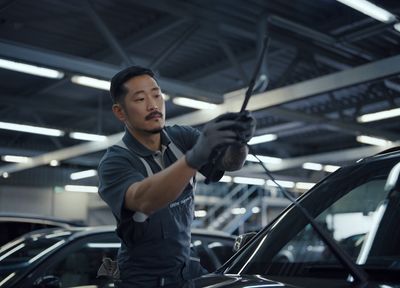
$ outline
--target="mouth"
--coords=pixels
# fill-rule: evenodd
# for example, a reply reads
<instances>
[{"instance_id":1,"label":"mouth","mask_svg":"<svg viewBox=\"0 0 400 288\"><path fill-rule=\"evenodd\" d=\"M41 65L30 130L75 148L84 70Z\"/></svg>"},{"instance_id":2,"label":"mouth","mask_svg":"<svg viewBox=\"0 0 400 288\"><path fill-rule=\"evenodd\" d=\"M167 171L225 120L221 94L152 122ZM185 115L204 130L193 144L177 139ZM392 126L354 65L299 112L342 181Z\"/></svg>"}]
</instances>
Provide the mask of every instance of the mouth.
<instances>
[{"instance_id":1,"label":"mouth","mask_svg":"<svg viewBox=\"0 0 400 288\"><path fill-rule=\"evenodd\" d=\"M158 112L153 112L149 114L145 117L145 120L159 119L162 118L162 113Z\"/></svg>"}]
</instances>

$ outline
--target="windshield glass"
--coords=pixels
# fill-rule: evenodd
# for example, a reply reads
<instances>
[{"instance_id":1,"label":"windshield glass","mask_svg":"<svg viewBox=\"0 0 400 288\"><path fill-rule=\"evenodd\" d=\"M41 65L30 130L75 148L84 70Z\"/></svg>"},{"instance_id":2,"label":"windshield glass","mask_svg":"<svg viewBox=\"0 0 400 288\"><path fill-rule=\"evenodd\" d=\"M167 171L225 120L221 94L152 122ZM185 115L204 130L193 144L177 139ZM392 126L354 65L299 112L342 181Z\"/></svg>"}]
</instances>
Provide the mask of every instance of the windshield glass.
<instances>
[{"instance_id":1,"label":"windshield glass","mask_svg":"<svg viewBox=\"0 0 400 288\"><path fill-rule=\"evenodd\" d=\"M384 188L388 174L393 166L400 161L399 157L390 157L383 160L360 164L342 169L329 177L302 198L300 202L309 212L316 221L353 260L367 270L368 274L375 276L380 274L383 269L387 272L399 270L400 266L400 234L398 226L400 216L398 196L389 198ZM231 263L224 273L264 275L277 280L285 280L299 277L304 278L316 277L330 279L348 280L348 272L339 262L327 246L316 233L307 220L296 207L292 207L283 214ZM381 270L375 275L374 269Z\"/></svg>"},{"instance_id":2,"label":"windshield glass","mask_svg":"<svg viewBox=\"0 0 400 288\"><path fill-rule=\"evenodd\" d=\"M71 234L71 232L65 231L55 231L44 236L41 232L31 234L26 237L19 238L5 245L0 248L0 286L19 277L19 276L23 274L40 260L65 242L65 238Z\"/></svg>"}]
</instances>

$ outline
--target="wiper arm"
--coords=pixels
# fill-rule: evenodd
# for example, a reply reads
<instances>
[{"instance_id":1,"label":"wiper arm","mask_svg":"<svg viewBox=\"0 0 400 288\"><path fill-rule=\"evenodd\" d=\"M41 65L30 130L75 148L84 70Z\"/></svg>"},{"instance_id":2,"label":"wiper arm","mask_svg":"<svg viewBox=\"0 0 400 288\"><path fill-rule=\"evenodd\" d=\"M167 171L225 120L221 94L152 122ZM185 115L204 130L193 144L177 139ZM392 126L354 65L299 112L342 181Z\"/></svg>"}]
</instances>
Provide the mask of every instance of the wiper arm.
<instances>
[{"instance_id":1,"label":"wiper arm","mask_svg":"<svg viewBox=\"0 0 400 288\"><path fill-rule=\"evenodd\" d=\"M365 287L368 281L368 275L361 267L357 266L347 253L320 227L314 219L303 206L298 203L298 201L289 194L286 189L279 185L273 176L268 169L260 159L255 154L249 145L249 149L251 153L259 162L259 163L263 168L268 176L279 188L285 197L289 199L301 212L304 216L309 222L315 231L330 249L342 265L346 268L356 281L360 282L359 283L358 287Z\"/></svg>"}]
</instances>

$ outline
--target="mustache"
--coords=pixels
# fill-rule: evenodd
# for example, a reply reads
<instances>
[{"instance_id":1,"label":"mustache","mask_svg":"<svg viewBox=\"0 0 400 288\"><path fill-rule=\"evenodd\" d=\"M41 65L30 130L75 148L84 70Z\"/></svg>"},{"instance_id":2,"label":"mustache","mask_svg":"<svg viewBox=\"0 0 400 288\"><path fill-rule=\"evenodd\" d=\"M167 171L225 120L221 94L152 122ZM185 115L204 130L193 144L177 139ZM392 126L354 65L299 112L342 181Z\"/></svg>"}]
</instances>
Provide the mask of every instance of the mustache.
<instances>
[{"instance_id":1,"label":"mustache","mask_svg":"<svg viewBox=\"0 0 400 288\"><path fill-rule=\"evenodd\" d=\"M158 116L163 117L163 114L161 112L155 111L153 112L152 112L145 117L145 120L149 120L153 118L154 116Z\"/></svg>"}]
</instances>

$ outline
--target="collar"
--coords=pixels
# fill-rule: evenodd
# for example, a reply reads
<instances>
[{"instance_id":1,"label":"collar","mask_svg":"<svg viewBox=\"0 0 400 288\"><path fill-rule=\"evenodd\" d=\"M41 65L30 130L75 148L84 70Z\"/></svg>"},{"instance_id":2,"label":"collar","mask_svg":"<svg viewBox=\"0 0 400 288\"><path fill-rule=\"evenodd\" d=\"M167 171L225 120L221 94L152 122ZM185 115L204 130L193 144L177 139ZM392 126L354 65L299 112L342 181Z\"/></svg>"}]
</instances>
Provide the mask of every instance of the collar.
<instances>
[{"instance_id":1,"label":"collar","mask_svg":"<svg viewBox=\"0 0 400 288\"><path fill-rule=\"evenodd\" d=\"M146 147L141 143L125 128L125 133L122 139L129 149L133 151L142 157L146 157L150 156L154 154L154 151L151 150ZM161 133L161 147L166 146L168 149L168 147L171 142L171 140L164 128L160 133Z\"/></svg>"}]
</instances>

